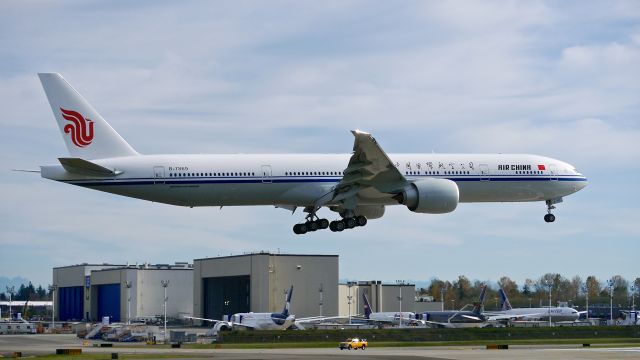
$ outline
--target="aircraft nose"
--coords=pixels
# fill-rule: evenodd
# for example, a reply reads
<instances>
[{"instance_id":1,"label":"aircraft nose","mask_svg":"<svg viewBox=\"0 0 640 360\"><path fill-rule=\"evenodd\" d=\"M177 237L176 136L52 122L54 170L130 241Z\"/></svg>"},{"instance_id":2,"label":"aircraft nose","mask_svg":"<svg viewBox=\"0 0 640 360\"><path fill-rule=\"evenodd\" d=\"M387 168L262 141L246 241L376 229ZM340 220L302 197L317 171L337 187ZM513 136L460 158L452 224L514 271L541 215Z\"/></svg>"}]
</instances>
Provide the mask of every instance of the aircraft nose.
<instances>
[{"instance_id":1,"label":"aircraft nose","mask_svg":"<svg viewBox=\"0 0 640 360\"><path fill-rule=\"evenodd\" d=\"M583 179L579 181L577 181L576 186L576 191L577 191L581 190L587 186L588 182L586 177L583 177Z\"/></svg>"}]
</instances>

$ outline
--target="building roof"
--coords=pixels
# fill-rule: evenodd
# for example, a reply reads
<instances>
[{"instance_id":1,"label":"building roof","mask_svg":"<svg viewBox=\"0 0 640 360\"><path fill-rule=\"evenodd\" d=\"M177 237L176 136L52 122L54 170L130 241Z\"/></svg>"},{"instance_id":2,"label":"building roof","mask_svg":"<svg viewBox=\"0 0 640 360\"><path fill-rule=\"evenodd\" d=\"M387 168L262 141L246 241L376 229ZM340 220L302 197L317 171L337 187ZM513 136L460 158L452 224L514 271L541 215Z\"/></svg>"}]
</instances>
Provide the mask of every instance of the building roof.
<instances>
[{"instance_id":1,"label":"building roof","mask_svg":"<svg viewBox=\"0 0 640 360\"><path fill-rule=\"evenodd\" d=\"M70 268L77 267L92 267L99 266L118 267L122 267L127 265L121 264L108 264L110 263L95 264L83 263L81 264L70 265L55 267L52 268L55 269Z\"/></svg>"},{"instance_id":2,"label":"building roof","mask_svg":"<svg viewBox=\"0 0 640 360\"><path fill-rule=\"evenodd\" d=\"M240 257L257 256L264 255L271 256L294 257L339 257L339 255L325 254L290 254L274 253L261 251L259 252L254 252L236 255L232 255L194 259L194 263L196 261L210 260L231 258Z\"/></svg>"}]
</instances>

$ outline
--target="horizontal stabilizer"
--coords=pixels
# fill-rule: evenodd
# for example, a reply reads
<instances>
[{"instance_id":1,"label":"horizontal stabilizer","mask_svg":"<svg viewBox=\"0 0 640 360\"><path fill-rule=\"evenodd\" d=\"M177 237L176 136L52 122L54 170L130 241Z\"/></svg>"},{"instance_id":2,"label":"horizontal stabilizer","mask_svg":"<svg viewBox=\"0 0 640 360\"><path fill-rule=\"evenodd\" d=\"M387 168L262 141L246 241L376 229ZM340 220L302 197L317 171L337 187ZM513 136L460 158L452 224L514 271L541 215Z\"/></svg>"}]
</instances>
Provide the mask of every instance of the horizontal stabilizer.
<instances>
[{"instance_id":1,"label":"horizontal stabilizer","mask_svg":"<svg viewBox=\"0 0 640 360\"><path fill-rule=\"evenodd\" d=\"M111 169L107 168L92 162L79 158L59 158L60 163L67 171L72 173L85 175L96 176L113 176L118 175L124 172Z\"/></svg>"},{"instance_id":2,"label":"horizontal stabilizer","mask_svg":"<svg viewBox=\"0 0 640 360\"><path fill-rule=\"evenodd\" d=\"M42 170L37 170L33 169L35 170L25 169L12 169L12 171L21 172L25 172L40 173L41 171Z\"/></svg>"}]
</instances>

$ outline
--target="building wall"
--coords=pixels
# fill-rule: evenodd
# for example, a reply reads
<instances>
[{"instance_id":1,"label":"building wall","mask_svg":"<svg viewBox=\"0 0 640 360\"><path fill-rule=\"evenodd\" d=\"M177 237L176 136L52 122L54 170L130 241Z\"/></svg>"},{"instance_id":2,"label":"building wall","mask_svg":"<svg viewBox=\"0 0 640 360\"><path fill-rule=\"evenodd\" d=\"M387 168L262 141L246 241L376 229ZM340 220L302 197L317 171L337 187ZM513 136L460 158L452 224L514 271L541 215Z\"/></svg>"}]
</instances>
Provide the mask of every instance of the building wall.
<instances>
[{"instance_id":1,"label":"building wall","mask_svg":"<svg viewBox=\"0 0 640 360\"><path fill-rule=\"evenodd\" d=\"M91 275L91 271L117 267L121 267L123 265L111 265L81 264L77 265L53 268L52 283L60 288L77 287L82 287L82 306L84 314L82 318L86 319L87 315L90 315L91 311L91 288L86 286L86 277ZM66 305L60 302L61 299L58 291L55 292L55 308L56 318L60 319L60 314L61 307Z\"/></svg>"},{"instance_id":2,"label":"building wall","mask_svg":"<svg viewBox=\"0 0 640 360\"><path fill-rule=\"evenodd\" d=\"M442 302L436 301L432 301L434 302L416 302L414 303L415 311L416 313L420 313L428 311L440 311L443 309L442 304L443 306Z\"/></svg>"},{"instance_id":3,"label":"building wall","mask_svg":"<svg viewBox=\"0 0 640 360\"><path fill-rule=\"evenodd\" d=\"M363 293L366 294L373 312L392 312L399 311L399 305L398 297L400 294L400 287L402 287L402 311L406 311L415 312L415 285L411 284L400 285L392 284L383 284L379 281L365 281L356 283L351 286L351 315L364 315L364 308ZM339 284L339 316L348 316L349 312L348 296L349 296L349 284Z\"/></svg>"},{"instance_id":4,"label":"building wall","mask_svg":"<svg viewBox=\"0 0 640 360\"><path fill-rule=\"evenodd\" d=\"M120 320L126 322L130 305L131 318L163 316L164 312L164 289L161 284L161 280L168 280L169 284L167 288L167 317L180 318L184 315L191 315L193 300L193 270L189 268L181 268L173 269L161 268L129 267L96 271L92 272L92 292L96 297L99 285L116 284L120 286ZM91 305L92 318L97 319L98 311L98 303L94 301ZM131 288L127 291L126 282L131 281ZM131 303L126 302L130 293Z\"/></svg>"},{"instance_id":5,"label":"building wall","mask_svg":"<svg viewBox=\"0 0 640 360\"><path fill-rule=\"evenodd\" d=\"M167 289L167 317L182 318L183 315L191 316L193 307L193 269L127 269L127 279L131 279L132 283L131 294L131 317L152 316L164 314L163 302L164 294L164 289L161 284L161 280L170 280ZM122 309L126 314L126 306ZM126 293L124 299L126 302Z\"/></svg>"},{"instance_id":6,"label":"building wall","mask_svg":"<svg viewBox=\"0 0 640 360\"><path fill-rule=\"evenodd\" d=\"M250 275L250 310L254 312L277 312L282 311L285 301L285 293L294 285L291 308L291 312L298 317L317 316L320 310L319 301L320 295L319 290L322 283L323 293L323 315L337 315L338 311L337 291L338 275L338 256L310 255L288 255L261 253L235 256L194 260L194 288L193 297L194 303L193 310L194 316L204 316L202 291L203 279L213 277Z\"/></svg>"}]
</instances>

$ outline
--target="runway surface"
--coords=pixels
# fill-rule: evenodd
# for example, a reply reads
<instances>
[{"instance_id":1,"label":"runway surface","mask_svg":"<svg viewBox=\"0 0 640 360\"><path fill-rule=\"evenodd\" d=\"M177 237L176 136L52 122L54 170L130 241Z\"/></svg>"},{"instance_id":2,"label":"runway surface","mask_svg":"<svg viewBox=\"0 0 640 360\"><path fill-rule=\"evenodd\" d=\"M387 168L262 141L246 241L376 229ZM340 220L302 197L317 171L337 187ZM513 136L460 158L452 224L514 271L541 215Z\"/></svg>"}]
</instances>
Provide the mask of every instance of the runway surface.
<instances>
[{"instance_id":1,"label":"runway surface","mask_svg":"<svg viewBox=\"0 0 640 360\"><path fill-rule=\"evenodd\" d=\"M82 348L83 353L103 353L108 354L116 352L122 355L129 354L156 354L184 356L195 359L209 358L234 360L239 359L344 359L350 358L387 359L539 359L549 360L580 359L640 359L640 346L632 347L583 348L579 345L561 345L535 346L515 345L506 350L488 350L480 346L432 347L370 348L366 350L340 350L336 348L282 349L253 349L249 350L231 349L164 349L146 346L142 344L114 344L114 348L104 348L89 346L82 346L82 341L73 335L0 335L0 354L5 356L17 351L22 352L23 356L34 355L54 354L57 348Z\"/></svg>"}]
</instances>

